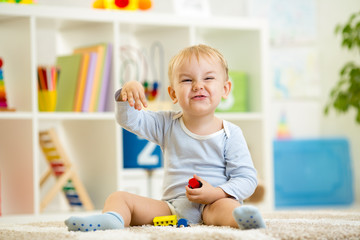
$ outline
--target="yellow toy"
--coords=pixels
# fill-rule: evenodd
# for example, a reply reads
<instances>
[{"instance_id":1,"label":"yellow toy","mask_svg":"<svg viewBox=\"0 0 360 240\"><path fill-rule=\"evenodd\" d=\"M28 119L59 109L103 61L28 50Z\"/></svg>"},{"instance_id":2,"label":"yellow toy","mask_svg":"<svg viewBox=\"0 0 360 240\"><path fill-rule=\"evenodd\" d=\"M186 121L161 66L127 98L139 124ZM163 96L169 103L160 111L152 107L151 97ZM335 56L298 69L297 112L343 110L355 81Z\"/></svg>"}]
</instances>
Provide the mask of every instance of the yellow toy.
<instances>
[{"instance_id":1,"label":"yellow toy","mask_svg":"<svg viewBox=\"0 0 360 240\"><path fill-rule=\"evenodd\" d=\"M176 215L172 215L168 216L163 216L155 217L153 220L154 226L177 226L177 219Z\"/></svg>"},{"instance_id":2,"label":"yellow toy","mask_svg":"<svg viewBox=\"0 0 360 240\"><path fill-rule=\"evenodd\" d=\"M150 9L152 4L150 0L96 0L93 4L93 8L102 9L108 9L127 10L138 10L136 9L145 10Z\"/></svg>"}]
</instances>

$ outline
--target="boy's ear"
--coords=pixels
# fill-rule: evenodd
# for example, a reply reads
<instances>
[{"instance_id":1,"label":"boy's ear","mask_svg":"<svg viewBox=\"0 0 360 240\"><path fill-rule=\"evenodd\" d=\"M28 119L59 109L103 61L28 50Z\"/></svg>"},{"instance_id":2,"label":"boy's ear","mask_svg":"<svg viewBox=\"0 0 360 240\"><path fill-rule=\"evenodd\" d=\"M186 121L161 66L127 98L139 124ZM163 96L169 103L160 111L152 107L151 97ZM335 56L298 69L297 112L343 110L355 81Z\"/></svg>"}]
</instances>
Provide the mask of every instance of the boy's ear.
<instances>
[{"instance_id":1,"label":"boy's ear","mask_svg":"<svg viewBox=\"0 0 360 240\"><path fill-rule=\"evenodd\" d=\"M229 95L231 91L232 83L229 79L224 83L224 92L222 96L222 98L226 99Z\"/></svg>"},{"instance_id":2,"label":"boy's ear","mask_svg":"<svg viewBox=\"0 0 360 240\"><path fill-rule=\"evenodd\" d=\"M176 94L174 90L170 85L168 88L168 91L169 95L175 105L177 103L178 101L178 100L176 96Z\"/></svg>"}]
</instances>

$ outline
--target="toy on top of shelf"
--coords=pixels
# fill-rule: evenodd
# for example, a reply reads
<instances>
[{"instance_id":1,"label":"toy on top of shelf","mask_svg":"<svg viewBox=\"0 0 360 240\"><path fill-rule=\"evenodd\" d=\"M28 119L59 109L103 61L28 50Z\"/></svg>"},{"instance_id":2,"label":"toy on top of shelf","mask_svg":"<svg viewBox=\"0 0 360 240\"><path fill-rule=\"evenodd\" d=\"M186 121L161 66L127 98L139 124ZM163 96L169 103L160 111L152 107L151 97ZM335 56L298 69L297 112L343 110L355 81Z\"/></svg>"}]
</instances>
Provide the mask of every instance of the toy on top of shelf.
<instances>
[{"instance_id":1,"label":"toy on top of shelf","mask_svg":"<svg viewBox=\"0 0 360 240\"><path fill-rule=\"evenodd\" d=\"M147 10L151 8L152 4L151 0L95 0L93 3L93 8L102 9L108 9L127 10L136 10L138 9L143 10Z\"/></svg>"},{"instance_id":2,"label":"toy on top of shelf","mask_svg":"<svg viewBox=\"0 0 360 240\"><path fill-rule=\"evenodd\" d=\"M152 4L151 0L139 0L138 5L139 9L142 10L147 10L151 8Z\"/></svg>"},{"instance_id":3,"label":"toy on top of shelf","mask_svg":"<svg viewBox=\"0 0 360 240\"><path fill-rule=\"evenodd\" d=\"M115 5L120 8L124 8L128 6L129 4L129 0L115 0Z\"/></svg>"},{"instance_id":4,"label":"toy on top of shelf","mask_svg":"<svg viewBox=\"0 0 360 240\"><path fill-rule=\"evenodd\" d=\"M25 4L32 4L35 2L32 0L1 0L0 2L14 3Z\"/></svg>"},{"instance_id":5,"label":"toy on top of shelf","mask_svg":"<svg viewBox=\"0 0 360 240\"><path fill-rule=\"evenodd\" d=\"M196 179L195 178L191 178L188 183L188 187L193 188L191 189L200 188L202 187L202 183Z\"/></svg>"}]
</instances>

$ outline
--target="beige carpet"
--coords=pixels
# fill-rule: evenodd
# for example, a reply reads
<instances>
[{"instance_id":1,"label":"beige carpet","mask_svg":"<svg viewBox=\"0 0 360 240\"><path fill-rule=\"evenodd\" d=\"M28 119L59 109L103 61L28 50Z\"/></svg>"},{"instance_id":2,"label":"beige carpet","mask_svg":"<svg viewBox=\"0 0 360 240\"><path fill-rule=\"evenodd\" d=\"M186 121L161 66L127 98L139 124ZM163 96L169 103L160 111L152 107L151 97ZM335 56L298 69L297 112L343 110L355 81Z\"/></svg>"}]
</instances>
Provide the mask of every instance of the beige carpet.
<instances>
[{"instance_id":1,"label":"beige carpet","mask_svg":"<svg viewBox=\"0 0 360 240\"><path fill-rule=\"evenodd\" d=\"M141 227L132 227L122 230L115 230L84 233L80 232L68 232L65 226L62 222L38 222L27 224L14 224L0 223L0 239L9 240L32 239L40 240L59 239L82 239L86 240L119 239L130 240L147 239L172 240L183 239L187 240L236 239L333 239L360 239L360 211L321 210L323 211L280 211L269 213L262 213L267 225L267 229L253 230L242 230L225 227L218 227L197 225L186 228L143 226Z\"/></svg>"}]
</instances>

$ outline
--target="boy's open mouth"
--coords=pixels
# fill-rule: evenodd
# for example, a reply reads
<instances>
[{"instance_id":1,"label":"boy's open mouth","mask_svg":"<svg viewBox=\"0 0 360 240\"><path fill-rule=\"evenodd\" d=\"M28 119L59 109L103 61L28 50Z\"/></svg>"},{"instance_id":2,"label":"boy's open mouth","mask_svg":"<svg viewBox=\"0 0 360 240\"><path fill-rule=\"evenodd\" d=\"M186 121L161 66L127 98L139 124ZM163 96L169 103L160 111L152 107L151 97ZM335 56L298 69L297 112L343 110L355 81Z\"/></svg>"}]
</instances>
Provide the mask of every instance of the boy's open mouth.
<instances>
[{"instance_id":1,"label":"boy's open mouth","mask_svg":"<svg viewBox=\"0 0 360 240\"><path fill-rule=\"evenodd\" d=\"M194 99L202 99L207 97L204 95L197 95L191 98Z\"/></svg>"}]
</instances>

